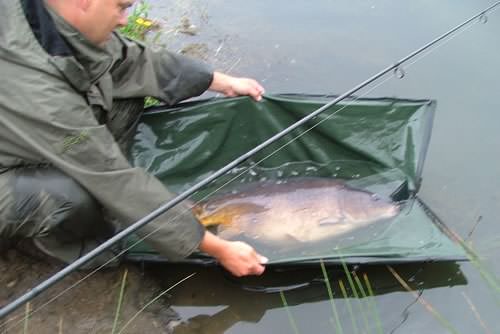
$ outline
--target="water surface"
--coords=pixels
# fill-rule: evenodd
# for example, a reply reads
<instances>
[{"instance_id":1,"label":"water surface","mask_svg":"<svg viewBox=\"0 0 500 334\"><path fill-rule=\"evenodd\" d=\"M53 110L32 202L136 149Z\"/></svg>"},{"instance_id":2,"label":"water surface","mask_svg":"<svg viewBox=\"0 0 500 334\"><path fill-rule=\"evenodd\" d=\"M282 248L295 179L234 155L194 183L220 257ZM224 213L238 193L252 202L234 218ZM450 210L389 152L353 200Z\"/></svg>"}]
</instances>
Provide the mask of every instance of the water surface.
<instances>
[{"instance_id":1,"label":"water surface","mask_svg":"<svg viewBox=\"0 0 500 334\"><path fill-rule=\"evenodd\" d=\"M187 1L176 3L154 0L152 16L166 16L172 23L185 14L201 29L197 36L184 38L184 42L206 43L207 58L216 68L233 74L254 77L263 83L269 93L295 93L340 94L386 67L490 5L491 1L420 1L405 2L393 0L336 1L332 0L302 1L295 0L255 1ZM420 196L450 228L467 240L482 257L487 269L499 280L500 262L496 255L500 249L500 205L500 150L500 103L498 98L500 45L498 39L500 12L490 14L487 24L476 23L419 59L416 63L404 66L406 76L401 80L392 77L372 90L364 89L358 95L436 99L438 104L431 142L425 165ZM452 333L448 323L459 333L498 333L500 328L498 296L470 262L458 265L414 265L395 268L414 290L443 317L439 320L395 279L386 267L362 268L374 283L375 303L384 333ZM232 283L219 271L188 267L185 272L198 271L197 276L172 292L172 306L179 316L178 333L292 333L297 332L336 333L331 304L325 285L317 285L285 293L289 307L285 308L279 294L249 292ZM337 287L335 302L345 333L355 332L349 311L349 303L354 311L359 332L377 333L376 319L364 320L355 298L344 299L338 288L338 279L346 280L342 272L330 272L332 284ZM322 278L318 267L298 273L270 273L267 278L282 283L288 278L302 275ZM171 267L167 285L184 273Z\"/></svg>"}]
</instances>

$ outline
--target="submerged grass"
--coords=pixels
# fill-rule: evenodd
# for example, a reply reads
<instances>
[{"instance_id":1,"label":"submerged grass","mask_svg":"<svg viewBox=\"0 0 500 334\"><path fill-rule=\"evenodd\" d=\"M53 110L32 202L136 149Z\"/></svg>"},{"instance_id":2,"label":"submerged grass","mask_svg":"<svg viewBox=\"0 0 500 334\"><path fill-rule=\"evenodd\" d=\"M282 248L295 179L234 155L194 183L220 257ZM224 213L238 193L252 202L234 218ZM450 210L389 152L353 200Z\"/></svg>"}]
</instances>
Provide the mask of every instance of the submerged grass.
<instances>
[{"instance_id":1,"label":"submerged grass","mask_svg":"<svg viewBox=\"0 0 500 334\"><path fill-rule=\"evenodd\" d=\"M128 271L128 269L125 269L122 280L118 298L117 307L115 313L115 315L111 334L115 334L117 329L119 319L124 295L127 277Z\"/></svg>"},{"instance_id":2,"label":"submerged grass","mask_svg":"<svg viewBox=\"0 0 500 334\"><path fill-rule=\"evenodd\" d=\"M413 294L418 301L428 310L430 314L434 316L434 318L440 322L443 327L447 329L450 333L455 334L459 334L459 333L448 320L447 320L427 301L423 297L418 295L404 280L395 270L394 268L388 265L387 268L401 285L403 287L409 292Z\"/></svg>"},{"instance_id":3,"label":"submerged grass","mask_svg":"<svg viewBox=\"0 0 500 334\"><path fill-rule=\"evenodd\" d=\"M295 334L300 334L299 330L289 308L285 295L283 291L284 290L280 290L280 295L281 299L289 320L291 326Z\"/></svg>"},{"instance_id":4,"label":"submerged grass","mask_svg":"<svg viewBox=\"0 0 500 334\"><path fill-rule=\"evenodd\" d=\"M322 271L324 277L325 285L326 285L330 301L332 307L332 311L335 321L335 326L337 330L338 333L343 334L343 331L337 310L334 300L333 295L333 293L328 275L323 260L320 260L320 263Z\"/></svg>"}]
</instances>

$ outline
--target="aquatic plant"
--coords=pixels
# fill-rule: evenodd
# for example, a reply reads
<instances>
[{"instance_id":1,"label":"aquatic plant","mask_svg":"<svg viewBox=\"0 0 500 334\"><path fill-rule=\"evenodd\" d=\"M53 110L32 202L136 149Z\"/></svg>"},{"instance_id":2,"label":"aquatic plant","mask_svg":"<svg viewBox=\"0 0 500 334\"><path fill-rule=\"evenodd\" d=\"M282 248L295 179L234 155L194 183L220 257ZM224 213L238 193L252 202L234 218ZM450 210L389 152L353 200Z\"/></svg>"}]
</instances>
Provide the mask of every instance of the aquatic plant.
<instances>
[{"instance_id":1,"label":"aquatic plant","mask_svg":"<svg viewBox=\"0 0 500 334\"><path fill-rule=\"evenodd\" d=\"M347 295L347 291L343 282L344 281L340 279L338 283L342 294L345 301L346 301L346 305L350 316L352 326L354 333L359 333L359 329L356 322L356 318L355 318L351 303L350 302L349 296Z\"/></svg>"},{"instance_id":2,"label":"aquatic plant","mask_svg":"<svg viewBox=\"0 0 500 334\"><path fill-rule=\"evenodd\" d=\"M369 280L368 276L365 272L363 275L368 292L370 297L369 302L370 307L374 316L377 327L379 333L383 333L383 330L380 318L375 302L375 297Z\"/></svg>"},{"instance_id":3,"label":"aquatic plant","mask_svg":"<svg viewBox=\"0 0 500 334\"><path fill-rule=\"evenodd\" d=\"M478 253L460 237L457 233L452 230L450 230L451 235L463 248L468 259L472 264L479 272L481 277L485 281L492 291L496 302L500 307L500 282L499 278L495 276L495 274L491 273L487 266L481 259Z\"/></svg>"},{"instance_id":4,"label":"aquatic plant","mask_svg":"<svg viewBox=\"0 0 500 334\"><path fill-rule=\"evenodd\" d=\"M363 304L361 300L356 287L353 280L351 273L348 268L346 262L342 259L341 263L347 278L350 287L353 294L355 298L358 302L359 313L360 313L367 332L369 331L369 327L365 309Z\"/></svg>"},{"instance_id":5,"label":"aquatic plant","mask_svg":"<svg viewBox=\"0 0 500 334\"><path fill-rule=\"evenodd\" d=\"M472 301L463 290L462 293L462 294L464 298L469 306L473 314L480 325L487 334L491 334L493 333L486 324L484 320L483 320L476 307Z\"/></svg>"},{"instance_id":6,"label":"aquatic plant","mask_svg":"<svg viewBox=\"0 0 500 334\"><path fill-rule=\"evenodd\" d=\"M280 295L283 305L284 308L288 316L289 321L291 326L294 331L295 334L300 334L300 333L297 326L295 321L289 309L289 307L284 293L281 289L280 291Z\"/></svg>"},{"instance_id":7,"label":"aquatic plant","mask_svg":"<svg viewBox=\"0 0 500 334\"><path fill-rule=\"evenodd\" d=\"M392 266L388 265L387 264L387 268L401 285L404 288L409 292L413 294L415 298L419 301L433 317L441 323L443 327L447 329L450 333L455 334L459 334L459 333L450 322L443 317L431 304L420 295L418 295L400 275L396 271Z\"/></svg>"},{"instance_id":8,"label":"aquatic plant","mask_svg":"<svg viewBox=\"0 0 500 334\"><path fill-rule=\"evenodd\" d=\"M335 321L335 325L337 329L338 333L342 334L343 333L343 329L341 325L339 317L335 303L333 297L333 293L328 275L323 260L320 260L320 263L322 271L324 277L325 285L326 285L330 301L332 307L332 311Z\"/></svg>"}]
</instances>

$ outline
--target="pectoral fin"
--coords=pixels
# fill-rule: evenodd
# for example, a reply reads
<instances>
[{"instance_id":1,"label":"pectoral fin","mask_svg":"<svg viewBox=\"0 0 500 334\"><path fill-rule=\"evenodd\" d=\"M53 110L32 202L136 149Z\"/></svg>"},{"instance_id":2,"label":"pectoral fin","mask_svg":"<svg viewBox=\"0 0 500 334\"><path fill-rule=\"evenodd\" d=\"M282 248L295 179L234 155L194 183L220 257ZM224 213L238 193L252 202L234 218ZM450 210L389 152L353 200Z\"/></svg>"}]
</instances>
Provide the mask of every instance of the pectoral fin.
<instances>
[{"instance_id":1,"label":"pectoral fin","mask_svg":"<svg viewBox=\"0 0 500 334\"><path fill-rule=\"evenodd\" d=\"M347 222L344 216L339 216L341 217L330 217L319 220L318 225L321 226L328 226L335 225L344 224Z\"/></svg>"},{"instance_id":2,"label":"pectoral fin","mask_svg":"<svg viewBox=\"0 0 500 334\"><path fill-rule=\"evenodd\" d=\"M290 233L285 233L285 240L286 242L295 243L301 243L305 241L298 238L294 235Z\"/></svg>"}]
</instances>

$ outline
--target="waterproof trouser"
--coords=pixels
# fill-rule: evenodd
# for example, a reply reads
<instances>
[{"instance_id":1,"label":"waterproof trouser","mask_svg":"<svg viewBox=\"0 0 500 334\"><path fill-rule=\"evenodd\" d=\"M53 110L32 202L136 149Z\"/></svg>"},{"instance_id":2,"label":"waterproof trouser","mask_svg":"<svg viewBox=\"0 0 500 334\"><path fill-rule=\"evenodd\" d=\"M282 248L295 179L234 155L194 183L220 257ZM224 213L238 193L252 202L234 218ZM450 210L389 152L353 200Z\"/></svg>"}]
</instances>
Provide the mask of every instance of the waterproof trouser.
<instances>
[{"instance_id":1,"label":"waterproof trouser","mask_svg":"<svg viewBox=\"0 0 500 334\"><path fill-rule=\"evenodd\" d=\"M78 183L60 171L49 165L26 165L11 168L0 174L0 253L11 247L30 245L30 255L35 251L67 263L72 262L96 247L114 234L118 227L116 221L102 210L98 202ZM107 114L106 124L126 155L131 143L144 108L143 98L133 100L119 100L114 102L112 111ZM114 257L119 251L119 244L109 251L105 252L93 261L87 263L86 268L94 267L105 264L116 264L119 259Z\"/></svg>"}]
</instances>

